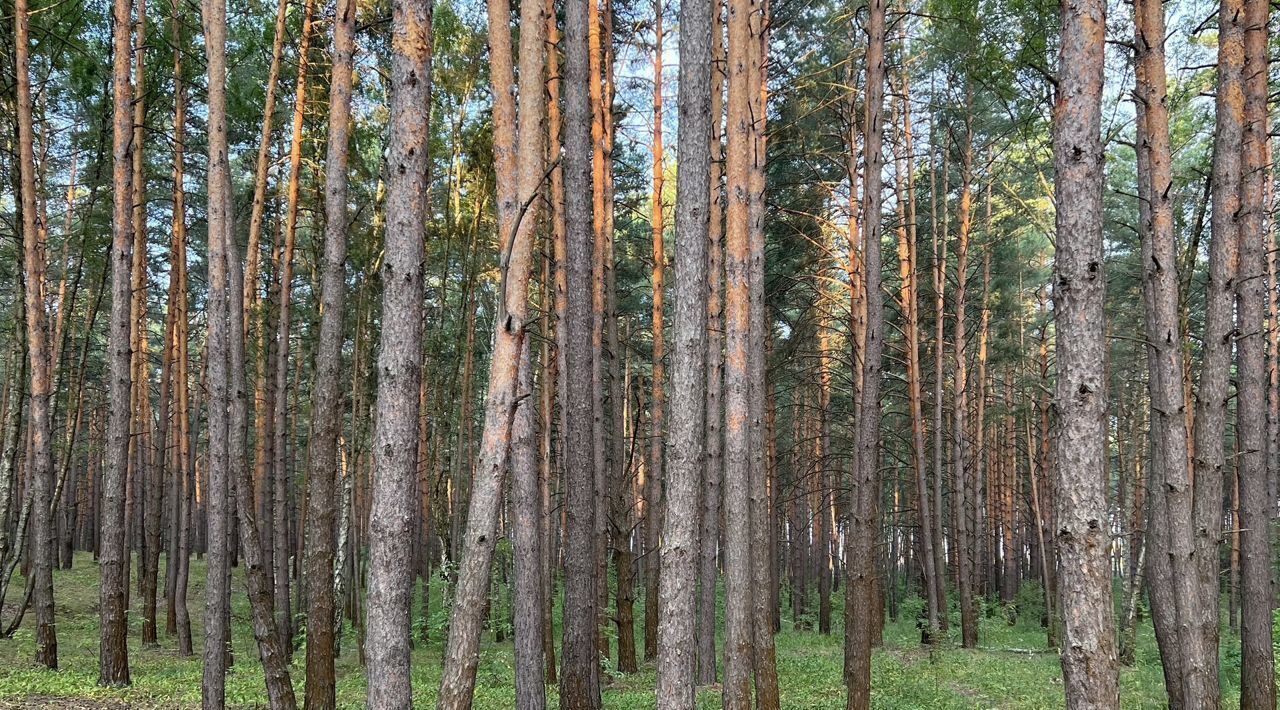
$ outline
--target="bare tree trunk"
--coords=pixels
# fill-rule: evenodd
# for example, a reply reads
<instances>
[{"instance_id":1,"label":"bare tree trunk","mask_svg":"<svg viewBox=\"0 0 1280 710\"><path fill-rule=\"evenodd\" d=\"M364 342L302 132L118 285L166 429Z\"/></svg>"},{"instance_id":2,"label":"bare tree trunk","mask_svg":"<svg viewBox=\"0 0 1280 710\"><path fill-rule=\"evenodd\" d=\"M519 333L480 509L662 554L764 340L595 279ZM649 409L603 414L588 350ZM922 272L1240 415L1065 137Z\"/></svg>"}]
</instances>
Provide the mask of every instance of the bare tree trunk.
<instances>
[{"instance_id":1,"label":"bare tree trunk","mask_svg":"<svg viewBox=\"0 0 1280 710\"><path fill-rule=\"evenodd\" d=\"M935 540L925 460L926 455L919 348L919 294L916 252L916 215L914 161L910 105L909 73L903 70L900 75L902 144L900 154L903 159L896 159L895 171L898 181L898 201L906 201L898 230L898 248L901 308L905 316L905 340L909 414L911 425L911 445L921 557L925 590L928 640L932 645L942 641L938 633L940 609L937 588L935 558Z\"/></svg>"},{"instance_id":2,"label":"bare tree trunk","mask_svg":"<svg viewBox=\"0 0 1280 710\"><path fill-rule=\"evenodd\" d=\"M680 72L678 110L681 129L677 146L680 168L677 178L675 284L677 289L670 464L666 472L667 502L661 551L660 610L657 703L658 708L693 708L695 700L695 641L699 516L699 490L704 468L707 368L707 252L711 175L711 144L712 2L682 4L680 11ZM661 235L655 226L655 247ZM660 213L660 202L653 211Z\"/></svg>"},{"instance_id":3,"label":"bare tree trunk","mask_svg":"<svg viewBox=\"0 0 1280 710\"><path fill-rule=\"evenodd\" d=\"M944 421L945 301L948 244L946 223L949 174L948 170L947 147L944 142L940 187L938 183L935 161L931 156L930 165L930 220L934 262L933 276L934 306L934 368L932 425L933 465L932 527L935 536L934 557L936 594L938 601L940 630L946 631L949 626L949 607L946 594L946 556L944 543L943 510ZM942 194L941 210L943 227L938 230L938 193Z\"/></svg>"},{"instance_id":4,"label":"bare tree trunk","mask_svg":"<svg viewBox=\"0 0 1280 710\"><path fill-rule=\"evenodd\" d=\"M1187 653L1182 673L1203 678L1201 695L1184 698L1189 707L1217 708L1220 701L1218 658L1219 615L1219 578L1226 420L1230 393L1232 347L1235 334L1234 309L1236 299L1241 207L1241 151L1244 138L1245 104L1243 78L1245 21L1243 0L1224 0L1219 7L1218 77L1212 179L1211 235L1201 371L1196 396L1192 456L1194 488L1194 545L1192 553L1200 591L1195 615L1189 621L1198 640L1199 661Z\"/></svg>"},{"instance_id":5,"label":"bare tree trunk","mask_svg":"<svg viewBox=\"0 0 1280 710\"><path fill-rule=\"evenodd\" d=\"M1054 305L1057 334L1057 387L1055 397L1058 425L1054 458L1057 548L1061 561L1058 581L1065 635L1061 657L1068 708L1119 708L1119 698L1112 589L1107 560L1108 531L1105 470L1107 456L1103 238L1101 111L1104 59L1105 2L1089 0L1080 4L1061 4L1062 36L1058 90L1053 119L1057 201Z\"/></svg>"},{"instance_id":6,"label":"bare tree trunk","mask_svg":"<svg viewBox=\"0 0 1280 710\"><path fill-rule=\"evenodd\" d=\"M724 205L721 179L723 172L722 126L724 109L723 95L725 53L722 22L723 0L715 0L711 10L711 50L709 203L707 260L708 284L706 327L707 334L706 373L707 377L706 428L706 463L701 494L702 506L701 513L698 614L698 684L704 686L716 683L717 580L719 575L720 521L722 503L723 453L723 322L724 238L723 221Z\"/></svg>"},{"instance_id":7,"label":"bare tree trunk","mask_svg":"<svg viewBox=\"0 0 1280 710\"><path fill-rule=\"evenodd\" d=\"M725 262L725 491L726 650L723 698L725 710L744 710L751 707L751 681L754 641L752 601L753 595L752 581L751 544L749 399L750 395L749 351L751 344L750 281L751 257L749 183L754 140L751 92L757 89L754 75L751 14L757 8L752 0L729 0L728 25L728 104L726 170L728 202L726 216Z\"/></svg>"},{"instance_id":8,"label":"bare tree trunk","mask_svg":"<svg viewBox=\"0 0 1280 710\"><path fill-rule=\"evenodd\" d=\"M341 372L346 281L345 268L348 225L348 195L347 174L355 42L356 8L353 0L338 0L335 11L332 73L330 88L325 184L325 211L324 256L321 291L321 320L312 403L311 442L307 476L307 521L305 554L307 609L306 675L305 703L308 708L329 708L335 706L336 604L334 588L334 560L336 553L336 482L343 407L338 392Z\"/></svg>"},{"instance_id":9,"label":"bare tree trunk","mask_svg":"<svg viewBox=\"0 0 1280 710\"><path fill-rule=\"evenodd\" d=\"M1158 633L1176 638L1176 642L1159 644L1167 666L1178 673L1165 675L1179 687L1169 692L1171 706L1190 698L1205 700L1205 656L1193 623L1201 591L1193 565L1192 497L1187 444L1180 320L1180 300L1172 201L1170 190L1172 157L1168 125L1164 50L1165 24L1162 4L1149 0L1135 2L1135 52L1137 85L1138 173L1144 274L1143 283L1147 314L1148 382L1152 421L1152 481L1159 481L1151 502L1151 531L1146 538L1156 554L1149 559L1153 606L1171 596L1172 608L1153 610Z\"/></svg>"},{"instance_id":10,"label":"bare tree trunk","mask_svg":"<svg viewBox=\"0 0 1280 710\"><path fill-rule=\"evenodd\" d=\"M430 105L432 54L432 0L394 0L392 7L392 85L389 140L387 151L386 252L381 271L383 287L376 412L373 447L375 457L368 524L370 541L367 622L368 638L375 642L364 645L369 674L367 704L375 709L411 707L410 662L410 621L412 598L412 525L415 500L404 493L412 490L417 464L418 393L422 367L423 249L429 134L426 106Z\"/></svg>"},{"instance_id":11,"label":"bare tree trunk","mask_svg":"<svg viewBox=\"0 0 1280 710\"><path fill-rule=\"evenodd\" d=\"M231 462L229 413L231 402L229 363L230 331L228 280L227 273L231 216L228 212L230 203L225 191L230 183L229 175L226 98L226 0L204 0L203 17L208 75L208 126L209 142L208 213L209 291L207 353L209 446L206 508L208 551L205 597L205 634L202 703L205 710L216 710L225 706L225 682L230 643L230 582L231 512L229 504Z\"/></svg>"},{"instance_id":12,"label":"bare tree trunk","mask_svg":"<svg viewBox=\"0 0 1280 710\"><path fill-rule=\"evenodd\" d=\"M1274 555L1270 543L1273 500L1269 493L1266 453L1267 364L1265 318L1269 288L1274 291L1275 283L1266 281L1268 242L1264 219L1270 209L1264 196L1269 178L1268 144L1268 28L1270 4L1259 0L1246 0L1244 7L1244 118L1239 233L1239 273L1236 283L1238 348L1237 445L1242 455L1237 458L1238 554L1241 580L1241 710L1260 710L1276 707L1272 612L1274 605L1271 572Z\"/></svg>"},{"instance_id":13,"label":"bare tree trunk","mask_svg":"<svg viewBox=\"0 0 1280 710\"><path fill-rule=\"evenodd\" d=\"M969 394L967 350L967 303L968 257L972 216L973 139L972 134L972 87L965 86L965 133L961 150L961 188L957 210L956 277L954 333L953 426L952 436L955 444L952 466L953 472L952 498L954 554L961 620L962 648L977 648L977 618L974 604L970 566L974 540L969 526L970 496L972 492L973 455L968 422Z\"/></svg>"},{"instance_id":14,"label":"bare tree trunk","mask_svg":"<svg viewBox=\"0 0 1280 710\"><path fill-rule=\"evenodd\" d=\"M653 65L654 91L653 95L652 188L650 195L650 223L652 239L652 368L650 410L651 427L645 497L646 525L644 655L646 660L656 659L658 653L659 579L665 514L664 481L664 439L666 427L664 298L665 294L665 250L663 200L664 180L663 107L663 5L662 0L654 0L654 25L655 39Z\"/></svg>"},{"instance_id":15,"label":"bare tree trunk","mask_svg":"<svg viewBox=\"0 0 1280 710\"><path fill-rule=\"evenodd\" d=\"M769 38L768 25L769 3L765 0L751 16L750 72L751 88L749 95L753 147L749 164L748 203L750 330L748 357L748 426L750 446L750 487L751 547L756 553L751 556L753 594L752 605L754 646L753 663L757 707L763 710L777 710L780 702L773 635L773 576L775 563L773 554L774 520L770 481L771 475L765 455L767 446L765 422L767 353L772 339L765 303L765 184L767 79Z\"/></svg>"},{"instance_id":16,"label":"bare tree trunk","mask_svg":"<svg viewBox=\"0 0 1280 710\"><path fill-rule=\"evenodd\" d=\"M288 201L285 216L284 242L280 260L278 319L274 355L274 408L271 432L273 439L272 456L273 508L272 533L275 624L285 648L292 651L293 629L290 592L290 541L289 494L290 460L288 448L288 369L290 345L290 318L295 237L300 204L303 128L306 106L310 46L315 0L305 0L299 48L298 65L289 162Z\"/></svg>"},{"instance_id":17,"label":"bare tree trunk","mask_svg":"<svg viewBox=\"0 0 1280 710\"><path fill-rule=\"evenodd\" d=\"M524 551L518 570L520 588L533 598L520 600L526 614L517 643L517 694L520 707L540 708L545 704L540 638L529 633L540 630L540 586L535 569L540 560L536 539L537 502L532 400L520 394L532 388L532 366L527 340L528 300L537 213L534 206L543 174L543 7L535 1L522 6L520 60L520 101L518 122L510 34L500 30L511 11L505 0L489 2L491 71L494 86L510 87L494 94L495 152L498 197L499 235L503 235L502 276L479 465L472 488L439 702L441 708L466 708L472 704L481 628L483 623L505 477L510 468L519 490L512 490L521 500L516 538Z\"/></svg>"},{"instance_id":18,"label":"bare tree trunk","mask_svg":"<svg viewBox=\"0 0 1280 710\"><path fill-rule=\"evenodd\" d=\"M885 33L885 0L871 0L869 16L863 137L866 154L863 207L865 225L863 246L864 286L867 319L862 364L862 385L855 443L855 476L853 483L850 529L846 536L846 601L852 600L860 610L876 609L876 557L878 477L878 445L884 318L881 287L881 237L882 117L885 76L884 55ZM847 614L846 641L850 653L846 653L847 710L867 710L870 706L870 671L872 642L877 624L872 613Z\"/></svg>"},{"instance_id":19,"label":"bare tree trunk","mask_svg":"<svg viewBox=\"0 0 1280 710\"><path fill-rule=\"evenodd\" d=\"M128 554L124 507L130 433L131 391L130 317L131 299L130 271L133 245L131 216L132 196L129 150L131 133L130 10L130 0L115 0L113 7L113 148L112 301L108 343L110 370L106 455L101 477L100 590L100 648L99 685L127 685L130 681L127 647L127 619L126 598Z\"/></svg>"},{"instance_id":20,"label":"bare tree trunk","mask_svg":"<svg viewBox=\"0 0 1280 710\"><path fill-rule=\"evenodd\" d=\"M593 233L591 105L588 32L590 27L588 0L565 0L564 70L565 122L563 167L567 234L566 257L566 305L564 319L558 324L564 334L564 371L565 487L566 494L564 615L560 699L561 710L597 710L601 707L597 623L598 584L594 550L596 529L592 429L591 274Z\"/></svg>"},{"instance_id":21,"label":"bare tree trunk","mask_svg":"<svg viewBox=\"0 0 1280 710\"><path fill-rule=\"evenodd\" d=\"M51 509L53 472L50 405L52 387L45 292L46 261L43 224L39 224L37 210L29 46L29 10L27 0L15 0L14 15L15 64L19 145L20 199L25 281L24 295L30 380L30 439L29 476L34 509L31 583L36 614L36 663L55 671L58 667L58 649L54 613L52 566L54 538L54 523Z\"/></svg>"}]
</instances>

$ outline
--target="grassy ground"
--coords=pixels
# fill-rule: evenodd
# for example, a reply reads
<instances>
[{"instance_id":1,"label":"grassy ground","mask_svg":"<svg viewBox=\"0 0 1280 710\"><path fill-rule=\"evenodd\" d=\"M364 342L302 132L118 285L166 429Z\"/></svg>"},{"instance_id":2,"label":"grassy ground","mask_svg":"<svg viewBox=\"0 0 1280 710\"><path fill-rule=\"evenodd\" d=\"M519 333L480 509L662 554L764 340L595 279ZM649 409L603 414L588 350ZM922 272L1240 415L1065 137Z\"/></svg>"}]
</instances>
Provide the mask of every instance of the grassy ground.
<instances>
[{"instance_id":1,"label":"grassy ground","mask_svg":"<svg viewBox=\"0 0 1280 710\"><path fill-rule=\"evenodd\" d=\"M160 648L142 649L136 627L130 630L130 658L134 685L125 689L97 688L97 569L88 556L80 554L73 569L55 574L61 671L52 673L34 667L34 640L30 613L13 639L0 640L0 708L52 707L67 708L198 708L202 666L199 662L204 562L193 562L190 598L197 657L179 658L174 639L162 637ZM873 659L873 706L892 710L992 708L1031 710L1063 708L1058 656L1044 648L1044 635L1037 624L1023 622L1010 627L998 613L982 620L979 650L963 650L950 643L933 655L921 648L912 615L913 605L906 603L902 621L886 626L885 645ZM792 710L843 708L841 637L791 631L789 620L783 619L786 630L776 638L783 707ZM229 707L263 707L264 693L242 584L238 579L233 606L235 665L226 682ZM1149 624L1140 629L1138 663L1122 673L1124 708L1161 708L1165 706L1159 662ZM481 658L475 707L482 710L504 710L514 707L511 645L486 642ZM637 674L623 676L606 669L604 703L606 708L637 709L653 707L654 669L650 662ZM353 634L348 631L339 663L337 695L340 708L362 708L365 688ZM432 707L440 673L441 653L439 642L418 646L414 653L415 700L419 707ZM1223 683L1227 708L1237 706L1238 642L1224 634ZM700 708L720 708L718 690L710 688L699 693ZM433 599L432 636L439 640L444 619L439 601ZM295 683L301 691L303 652L295 654ZM3 611L6 624L13 614L11 603ZM13 596L20 594L22 582L15 579ZM130 626L141 624L136 613Z\"/></svg>"}]
</instances>

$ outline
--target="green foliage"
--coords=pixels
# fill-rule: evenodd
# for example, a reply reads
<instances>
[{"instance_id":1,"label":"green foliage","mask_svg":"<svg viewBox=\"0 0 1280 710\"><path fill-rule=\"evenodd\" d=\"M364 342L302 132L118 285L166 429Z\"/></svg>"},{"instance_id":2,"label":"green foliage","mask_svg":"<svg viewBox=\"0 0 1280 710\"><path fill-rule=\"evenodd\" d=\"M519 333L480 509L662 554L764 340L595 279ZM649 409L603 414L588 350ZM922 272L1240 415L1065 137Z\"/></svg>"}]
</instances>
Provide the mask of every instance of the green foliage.
<instances>
[{"instance_id":1,"label":"green foliage","mask_svg":"<svg viewBox=\"0 0 1280 710\"><path fill-rule=\"evenodd\" d=\"M1039 597L1035 585L1025 585L1018 624L1009 626L1002 616L981 619L979 650L963 650L946 640L936 651L920 646L917 619L924 601L912 595L902 600L899 621L885 626L885 644L873 658L873 707L886 710L950 710L1000 708L1015 710L1053 710L1064 707L1057 654L1045 646L1045 636L1033 611ZM199 645L193 658L178 657L171 638L161 637L161 648L143 649L137 642L140 620L136 612L131 619L130 656L134 685L114 690L97 686L97 569L88 555L80 554L72 570L55 573L61 668L56 674L37 668L32 661L34 644L30 620L10 639L0 641L0 705L33 697L56 707L82 703L123 703L136 708L198 708L201 666ZM802 710L838 709L844 705L842 636L839 627L832 636L792 631L784 619L784 632L777 636L778 667L784 708ZM228 707L258 707L265 701L261 668L257 663L246 597L238 570L233 605L233 641L236 663L227 677ZM431 707L439 683L441 643L448 608L439 595L445 586L441 577L433 579L430 619L431 642L423 644L415 631L412 679L416 704ZM1163 681L1151 626L1147 622L1139 627L1136 666L1122 671L1123 708L1163 708ZM514 706L512 645L486 640L481 649L474 708L481 710L505 710ZM654 666L646 663L637 674L618 674L605 662L605 707L615 710L647 710L653 706ZM345 624L338 664L337 699L340 708L363 708L365 689L355 629ZM1226 708L1237 698L1238 640L1224 633L1223 680ZM196 642L202 637L203 560L192 561L190 606ZM699 691L698 708L720 708L718 685ZM294 682L301 692L304 650L294 655ZM838 593L833 616L842 618ZM554 704L556 688L548 688L549 698Z\"/></svg>"}]
</instances>

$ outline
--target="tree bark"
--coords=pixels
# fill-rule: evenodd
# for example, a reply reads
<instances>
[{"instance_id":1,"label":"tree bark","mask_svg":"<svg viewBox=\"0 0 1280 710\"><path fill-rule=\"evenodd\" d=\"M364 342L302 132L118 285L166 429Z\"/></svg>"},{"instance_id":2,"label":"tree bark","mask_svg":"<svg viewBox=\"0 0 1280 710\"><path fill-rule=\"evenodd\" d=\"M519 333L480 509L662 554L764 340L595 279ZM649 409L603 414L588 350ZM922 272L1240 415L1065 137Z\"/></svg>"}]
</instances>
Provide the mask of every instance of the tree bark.
<instances>
[{"instance_id":1,"label":"tree bark","mask_svg":"<svg viewBox=\"0 0 1280 710\"><path fill-rule=\"evenodd\" d=\"M565 0L564 67L564 208L566 227L566 312L557 327L563 331L564 366L565 494L565 569L560 706L562 710L597 710L601 706L597 633L597 568L595 562L595 483L592 434L592 328L591 293L593 232L592 175L592 108L589 93L589 3L595 0Z\"/></svg>"},{"instance_id":2,"label":"tree bark","mask_svg":"<svg viewBox=\"0 0 1280 710\"><path fill-rule=\"evenodd\" d=\"M422 365L423 243L429 134L426 107L430 105L432 53L432 0L394 0L392 8L392 85L389 142L387 153L386 254L381 271L383 287L376 412L373 445L374 462L369 517L370 552L367 613L367 637L375 642L364 646L370 678L366 703L373 708L402 708L411 706L410 663L410 621L412 585L411 533L415 501L411 495L417 463L418 388Z\"/></svg>"},{"instance_id":3,"label":"tree bark","mask_svg":"<svg viewBox=\"0 0 1280 710\"><path fill-rule=\"evenodd\" d=\"M711 175L711 145L712 2L681 4L679 49L680 65L678 160L681 168L677 175L675 267L676 301L670 462L666 472L667 502L661 551L660 610L657 703L658 708L694 708L695 698L695 641L700 481L704 471L707 365L707 252Z\"/></svg>"},{"instance_id":4,"label":"tree bark","mask_svg":"<svg viewBox=\"0 0 1280 710\"><path fill-rule=\"evenodd\" d=\"M871 0L868 22L868 48L866 58L866 94L864 108L863 137L866 157L863 204L864 223L863 262L864 286L867 319L861 368L863 373L855 445L856 469L853 481L850 529L846 536L846 601L853 601L857 609L869 611L876 608L876 558L878 475L878 444L884 320L881 286L881 221L882 121L885 74L885 0ZM846 654L847 710L866 710L870 707L872 642L877 624L870 613L847 614L846 643L852 653Z\"/></svg>"},{"instance_id":5,"label":"tree bark","mask_svg":"<svg viewBox=\"0 0 1280 710\"><path fill-rule=\"evenodd\" d=\"M113 154L112 299L108 346L110 374L108 398L108 427L105 460L101 476L100 591L100 632L99 685L127 685L130 681L127 647L127 620L126 597L128 554L124 507L130 433L131 389L130 319L131 299L130 271L133 247L131 215L132 195L129 150L131 138L130 0L115 0L113 7ZM209 599L216 597L217 587L213 587ZM216 642L216 627L211 627ZM206 673L217 670L208 667Z\"/></svg>"},{"instance_id":6,"label":"tree bark","mask_svg":"<svg viewBox=\"0 0 1280 710\"><path fill-rule=\"evenodd\" d=\"M543 5L533 1L522 6L520 58L519 116L517 110L510 32L504 28L511 11L506 0L489 1L491 75L494 86L507 88L495 93L494 113L498 227L502 242L500 292L478 469L472 487L439 700L439 708L469 708L474 691L480 633L484 620L505 477L509 469L517 487L512 492L520 501L515 538L520 545L517 585L530 597L519 600L525 612L516 646L518 705L537 709L545 704L540 631L541 604L536 566L539 560L536 527L538 505L531 397L532 379L527 330L529 317L528 298L537 215L536 200L543 174Z\"/></svg>"},{"instance_id":7,"label":"tree bark","mask_svg":"<svg viewBox=\"0 0 1280 710\"><path fill-rule=\"evenodd\" d=\"M1266 280L1268 243L1264 219L1270 207L1265 198L1268 169L1268 42L1269 2L1246 0L1244 7L1244 128L1242 151L1239 239L1239 277L1236 282L1238 383L1237 413L1238 479L1238 554L1242 587L1240 595L1241 671L1241 710L1259 710L1276 707L1272 612L1274 605L1271 572L1273 558L1270 525L1274 498L1269 496L1266 437L1267 407L1267 351L1265 316L1269 289L1276 285Z\"/></svg>"},{"instance_id":8,"label":"tree bark","mask_svg":"<svg viewBox=\"0 0 1280 710\"><path fill-rule=\"evenodd\" d=\"M31 583L36 616L36 663L55 671L58 667L58 648L55 621L52 569L55 530L51 508L53 469L50 410L52 387L45 291L46 262L44 232L37 210L30 66L30 24L28 0L15 0L14 13L15 64L19 145L20 200L25 282L24 294L30 381L28 478L32 491L32 504L34 508Z\"/></svg>"},{"instance_id":9,"label":"tree bark","mask_svg":"<svg viewBox=\"0 0 1280 710\"><path fill-rule=\"evenodd\" d=\"M356 8L353 0L338 0L335 10L332 73L330 84L327 150L325 166L325 209L324 256L321 291L321 320L312 403L311 444L307 476L307 521L305 554L307 613L305 706L309 708L331 708L335 706L336 604L334 589L334 561L337 543L335 530L338 447L343 410L338 391L341 371L346 280L345 269L348 223L348 195L347 174L355 42Z\"/></svg>"},{"instance_id":10,"label":"tree bark","mask_svg":"<svg viewBox=\"0 0 1280 710\"><path fill-rule=\"evenodd\" d=\"M1059 417L1054 460L1057 550L1061 561L1058 582L1065 635L1061 657L1068 708L1119 708L1119 698L1112 589L1107 559L1108 530L1105 472L1107 453L1103 237L1103 152L1101 138L1101 103L1104 61L1105 2L1089 1L1061 4L1062 34L1059 80L1053 118L1053 135L1056 175L1057 237L1054 270L1054 303L1057 334L1057 381L1054 405Z\"/></svg>"}]
</instances>

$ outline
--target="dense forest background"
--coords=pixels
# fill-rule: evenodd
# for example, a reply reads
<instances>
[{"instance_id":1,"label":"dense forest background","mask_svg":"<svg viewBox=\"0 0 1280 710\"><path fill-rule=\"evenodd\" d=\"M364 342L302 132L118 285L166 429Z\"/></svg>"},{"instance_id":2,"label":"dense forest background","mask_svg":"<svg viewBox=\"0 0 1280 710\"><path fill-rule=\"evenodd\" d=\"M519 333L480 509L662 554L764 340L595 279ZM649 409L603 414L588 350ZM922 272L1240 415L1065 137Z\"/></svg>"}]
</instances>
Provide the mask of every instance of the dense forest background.
<instances>
[{"instance_id":1,"label":"dense forest background","mask_svg":"<svg viewBox=\"0 0 1280 710\"><path fill-rule=\"evenodd\" d=\"M1269 107L1270 7L1262 0L1050 3L1040 0L732 1L694 8L651 0L489 0L0 1L0 658L0 704L120 701L141 706L345 706L560 707L1062 707L1061 682L1068 707L1275 707L1273 614L1280 440L1280 344ZM1082 257L1094 287L1071 281Z\"/></svg>"}]
</instances>

